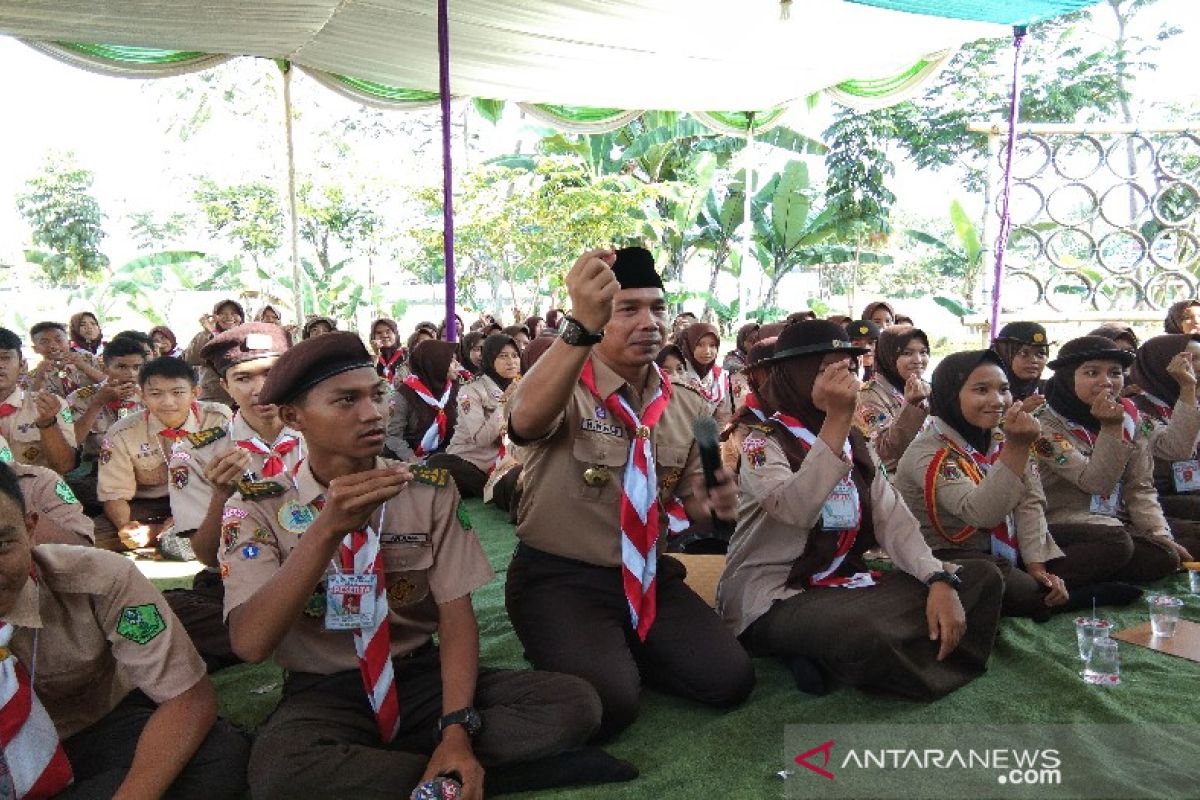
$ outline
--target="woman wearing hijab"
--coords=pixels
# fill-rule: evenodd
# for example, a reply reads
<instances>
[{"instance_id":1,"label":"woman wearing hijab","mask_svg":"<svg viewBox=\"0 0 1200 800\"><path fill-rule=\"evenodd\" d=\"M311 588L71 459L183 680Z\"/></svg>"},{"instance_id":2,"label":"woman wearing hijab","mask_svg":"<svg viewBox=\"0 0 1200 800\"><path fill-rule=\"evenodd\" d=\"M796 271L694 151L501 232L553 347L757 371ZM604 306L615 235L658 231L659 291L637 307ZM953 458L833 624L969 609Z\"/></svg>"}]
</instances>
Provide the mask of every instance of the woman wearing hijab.
<instances>
[{"instance_id":1,"label":"woman wearing hijab","mask_svg":"<svg viewBox=\"0 0 1200 800\"><path fill-rule=\"evenodd\" d=\"M882 330L886 329L895 323L896 319L896 314L892 305L885 301L875 301L867 304L862 313L860 318L864 320L869 320L873 322Z\"/></svg>"},{"instance_id":2,"label":"woman wearing hijab","mask_svg":"<svg viewBox=\"0 0 1200 800\"><path fill-rule=\"evenodd\" d=\"M524 320L524 326L528 332L530 339L535 339L539 336L544 325L542 317L534 315L529 317Z\"/></svg>"},{"instance_id":3,"label":"woman wearing hijab","mask_svg":"<svg viewBox=\"0 0 1200 800\"><path fill-rule=\"evenodd\" d=\"M1029 397L1042 394L1043 385L1042 375L1049 357L1049 341L1046 329L1036 322L1018 321L1006 324L998 333L992 344L992 350L1000 356L1002 366L1008 378L1011 393L1015 401L1023 401Z\"/></svg>"},{"instance_id":4,"label":"woman wearing hijab","mask_svg":"<svg viewBox=\"0 0 1200 800\"><path fill-rule=\"evenodd\" d=\"M720 425L724 425L734 410L728 377L717 363L720 345L719 329L709 323L696 322L686 327L679 335L677 343L684 357L686 370L685 382L701 393L708 403L710 412Z\"/></svg>"},{"instance_id":5,"label":"woman wearing hijab","mask_svg":"<svg viewBox=\"0 0 1200 800\"><path fill-rule=\"evenodd\" d=\"M466 382L483 373L482 362L482 346L487 334L480 331L468 331L457 344L456 359L460 367L460 377L462 381Z\"/></svg>"},{"instance_id":6,"label":"woman wearing hijab","mask_svg":"<svg viewBox=\"0 0 1200 800\"><path fill-rule=\"evenodd\" d=\"M454 432L457 410L456 398L459 385L459 366L455 357L457 346L453 343L436 340L418 342L410 356L410 373L397 387L391 398L390 416L387 428L386 448L397 460L425 462L432 454L444 451L451 441Z\"/></svg>"},{"instance_id":7,"label":"woman wearing hijab","mask_svg":"<svg viewBox=\"0 0 1200 800\"><path fill-rule=\"evenodd\" d=\"M722 363L722 367L731 378L745 368L750 349L759 338L760 324L755 322L750 322L740 327L737 332L735 342L735 349L727 353Z\"/></svg>"},{"instance_id":8,"label":"woman wearing hijab","mask_svg":"<svg viewBox=\"0 0 1200 800\"><path fill-rule=\"evenodd\" d=\"M1136 352L1140 346L1140 342L1136 334L1131 326L1119 323L1107 323L1087 333L1091 336L1101 336L1113 341L1122 349L1132 352Z\"/></svg>"},{"instance_id":9,"label":"woman wearing hijab","mask_svg":"<svg viewBox=\"0 0 1200 800\"><path fill-rule=\"evenodd\" d=\"M1191 298L1177 302L1170 306L1164 324L1165 332L1171 334L1182 334L1195 335L1200 334L1200 299Z\"/></svg>"},{"instance_id":10,"label":"woman wearing hijab","mask_svg":"<svg viewBox=\"0 0 1200 800\"><path fill-rule=\"evenodd\" d=\"M1110 579L1149 583L1177 571L1181 559L1190 560L1190 554L1173 540L1154 488L1151 433L1130 399L1121 398L1125 371L1135 357L1104 337L1084 336L1065 343L1049 366L1054 372L1046 386L1046 404L1039 416L1043 431L1034 446L1047 502L1047 519L1052 537L1064 548L1081 541L1107 545L1106 555L1092 569Z\"/></svg>"},{"instance_id":11,"label":"woman wearing hijab","mask_svg":"<svg viewBox=\"0 0 1200 800\"><path fill-rule=\"evenodd\" d=\"M1139 349L1129 377L1142 391L1131 398L1145 422L1153 427L1150 435L1154 460L1154 484L1163 513L1174 536L1193 556L1200 555L1200 414L1197 404L1197 366L1200 362L1200 336L1166 334L1149 339Z\"/></svg>"},{"instance_id":12,"label":"woman wearing hijab","mask_svg":"<svg viewBox=\"0 0 1200 800\"><path fill-rule=\"evenodd\" d=\"M70 345L74 350L89 353L96 356L100 355L104 344L103 333L97 318L93 313L84 311L71 316L69 322Z\"/></svg>"},{"instance_id":13,"label":"woman wearing hijab","mask_svg":"<svg viewBox=\"0 0 1200 800\"><path fill-rule=\"evenodd\" d=\"M187 364L200 369L200 400L223 403L236 411L237 405L221 385L221 378L215 371L201 356L201 350L215 335L243 324L245 320L245 312L241 304L231 299L223 299L214 305L212 313L201 317L202 330L191 341L181 357Z\"/></svg>"},{"instance_id":14,"label":"woman wearing hijab","mask_svg":"<svg viewBox=\"0 0 1200 800\"><path fill-rule=\"evenodd\" d=\"M874 378L863 386L859 397L857 426L869 440L880 462L889 474L894 472L899 459L926 422L930 386L922 377L929 363L929 341L922 330L908 326L892 326L881 331L876 345Z\"/></svg>"},{"instance_id":15,"label":"woman wearing hijab","mask_svg":"<svg viewBox=\"0 0 1200 800\"><path fill-rule=\"evenodd\" d=\"M314 337L328 334L337 330L337 322L333 318L326 316L312 316L305 323L302 329L301 336L302 340L306 340Z\"/></svg>"},{"instance_id":16,"label":"woman wearing hijab","mask_svg":"<svg viewBox=\"0 0 1200 800\"><path fill-rule=\"evenodd\" d=\"M404 362L407 353L400 345L399 330L395 321L387 318L381 318L374 321L371 328L371 345L377 356L375 367L377 373L393 386L405 378L409 372Z\"/></svg>"},{"instance_id":17,"label":"woman wearing hijab","mask_svg":"<svg viewBox=\"0 0 1200 800\"><path fill-rule=\"evenodd\" d=\"M764 390L770 372L766 363L774 353L776 336L758 340L751 348L745 368L741 374L746 381L747 389L740 404L720 434L722 464L725 468L736 475L741 464L741 448L746 438L755 427L764 425L775 410L771 405Z\"/></svg>"},{"instance_id":18,"label":"woman wearing hijab","mask_svg":"<svg viewBox=\"0 0 1200 800\"><path fill-rule=\"evenodd\" d=\"M959 688L984 671L999 620L1003 582L998 568L987 560L971 559L958 566L935 558L922 536L918 524L896 491L875 468L864 438L853 426L853 408L859 388L855 358L863 349L852 347L842 327L822 320L789 325L777 340L769 366L768 395L778 411L769 419L770 433L755 430L743 443L738 523L718 590L718 611L750 651L789 660L799 689L822 694L830 677L851 685L888 691L914 699L933 700ZM882 575L867 568L862 554L879 544L885 547L897 569Z\"/></svg>"},{"instance_id":19,"label":"woman wearing hijab","mask_svg":"<svg viewBox=\"0 0 1200 800\"><path fill-rule=\"evenodd\" d=\"M177 345L177 339L171 328L160 324L151 328L148 334L151 340L154 351L155 357L168 356L182 358L184 352Z\"/></svg>"},{"instance_id":20,"label":"woman wearing hijab","mask_svg":"<svg viewBox=\"0 0 1200 800\"><path fill-rule=\"evenodd\" d=\"M282 318L279 312L273 305L267 304L255 314L254 321L267 323L282 326Z\"/></svg>"},{"instance_id":21,"label":"woman wearing hijab","mask_svg":"<svg viewBox=\"0 0 1200 800\"><path fill-rule=\"evenodd\" d=\"M929 424L913 441L897 465L896 486L920 524L924 538L938 558L953 560L972 558L990 560L1004 574L1004 615L1029 616L1044 622L1052 607L1065 605L1069 595L1063 578L1047 565L1065 557L1050 535L1045 518L1045 497L1029 451L1041 431L1036 419L1012 401L1000 356L987 349L950 354L933 371Z\"/></svg>"},{"instance_id":22,"label":"woman wearing hijab","mask_svg":"<svg viewBox=\"0 0 1200 800\"><path fill-rule=\"evenodd\" d=\"M489 476L506 458L506 445L503 406L520 376L521 361L516 342L507 334L493 334L484 340L482 347L482 371L476 378L462 386L457 395L457 417L452 438L445 452L436 454L429 459L429 466L448 468L463 497L481 497Z\"/></svg>"}]
</instances>

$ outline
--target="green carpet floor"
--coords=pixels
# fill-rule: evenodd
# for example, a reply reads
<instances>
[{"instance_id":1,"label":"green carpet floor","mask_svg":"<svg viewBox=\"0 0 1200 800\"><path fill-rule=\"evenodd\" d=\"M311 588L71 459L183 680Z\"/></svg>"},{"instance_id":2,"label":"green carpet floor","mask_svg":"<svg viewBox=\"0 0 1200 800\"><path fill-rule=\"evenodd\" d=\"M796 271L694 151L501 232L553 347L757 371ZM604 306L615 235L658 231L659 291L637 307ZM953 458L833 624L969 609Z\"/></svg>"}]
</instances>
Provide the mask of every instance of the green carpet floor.
<instances>
[{"instance_id":1,"label":"green carpet floor","mask_svg":"<svg viewBox=\"0 0 1200 800\"><path fill-rule=\"evenodd\" d=\"M1005 620L987 674L943 700L928 705L871 695L845 687L819 699L797 693L788 674L774 660L756 659L758 683L749 701L737 710L720 713L649 690L645 692L640 720L609 747L610 751L637 764L642 776L633 783L580 790L538 793L540 797L586 800L614 798L779 797L784 786L775 773L784 766L783 746L784 726L790 724L837 723L940 724L986 721L992 723L1192 723L1197 717L1190 690L1200 684L1200 665L1122 643L1122 685L1114 688L1090 687L1081 682L1071 615L1039 625L1027 620ZM476 501L468 503L475 529L498 575L473 596L481 634L481 661L490 667L527 667L504 610L502 581L516 539L505 515ZM214 675L225 718L251 728L261 722L278 700L282 674L272 665L234 667ZM1183 574L1163 581L1154 588L1186 597L1184 618L1200 622L1200 598L1187 594L1187 578ZM1104 614L1122 628L1147 620L1144 602L1123 609L1107 609ZM158 581L162 588L185 581Z\"/></svg>"}]
</instances>

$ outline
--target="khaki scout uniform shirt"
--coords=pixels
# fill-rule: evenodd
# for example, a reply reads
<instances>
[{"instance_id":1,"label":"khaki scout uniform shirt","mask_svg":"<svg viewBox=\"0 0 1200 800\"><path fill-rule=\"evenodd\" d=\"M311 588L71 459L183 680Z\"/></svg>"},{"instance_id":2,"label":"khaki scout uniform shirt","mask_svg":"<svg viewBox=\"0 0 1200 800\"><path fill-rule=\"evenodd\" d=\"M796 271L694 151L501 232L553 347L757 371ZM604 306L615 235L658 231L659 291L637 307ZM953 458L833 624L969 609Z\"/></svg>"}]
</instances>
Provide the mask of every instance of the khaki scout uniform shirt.
<instances>
[{"instance_id":1,"label":"khaki scout uniform shirt","mask_svg":"<svg viewBox=\"0 0 1200 800\"><path fill-rule=\"evenodd\" d=\"M511 437L522 446L523 470L521 480L524 487L518 511L517 536L526 544L544 552L601 566L621 566L620 502L624 470L634 432L629 430L580 382L575 386L567 406L547 435L533 442L519 439L519 431L508 430ZM673 383L673 395L666 410L651 432L660 499L691 496L692 477L702 472L692 430L693 419L708 415L706 400L693 389ZM640 396L595 355L591 356L597 389L605 397L620 389L638 414L653 397L659 383L657 371L651 371L647 387ZM659 549L665 541L660 533Z\"/></svg>"},{"instance_id":2,"label":"khaki scout uniform shirt","mask_svg":"<svg viewBox=\"0 0 1200 800\"><path fill-rule=\"evenodd\" d=\"M63 398L67 398L72 392L80 388L94 385L97 382L81 369L73 365L65 365L60 369L55 369L50 365L44 374L44 390ZM83 353L90 366L101 369L98 359L92 353Z\"/></svg>"},{"instance_id":3,"label":"khaki scout uniform shirt","mask_svg":"<svg viewBox=\"0 0 1200 800\"><path fill-rule=\"evenodd\" d=\"M485 473L491 470L495 464L503 431L504 419L500 409L503 390L488 375L481 375L460 388L457 399L457 419L451 441L445 452L464 459Z\"/></svg>"},{"instance_id":4,"label":"khaki scout uniform shirt","mask_svg":"<svg viewBox=\"0 0 1200 800\"><path fill-rule=\"evenodd\" d=\"M0 406L6 403L18 407L16 412L0 419L0 435L10 444L15 462L49 467L41 440L42 431L37 427L38 412L35 400L36 392L17 387L7 398L0 400ZM76 446L72 415L63 397L55 397L60 409L55 422L67 443L72 448Z\"/></svg>"},{"instance_id":5,"label":"khaki scout uniform shirt","mask_svg":"<svg viewBox=\"0 0 1200 800\"><path fill-rule=\"evenodd\" d=\"M82 450L85 460L94 460L98 457L102 441L110 428L117 422L144 409L140 402L130 401L134 404L126 409L119 401L114 409L107 404L102 406L94 421L91 429L82 444ZM87 411L96 393L104 383L93 386L86 386L71 393L66 399L74 419L80 419Z\"/></svg>"},{"instance_id":6,"label":"khaki scout uniform shirt","mask_svg":"<svg viewBox=\"0 0 1200 800\"><path fill-rule=\"evenodd\" d=\"M1200 459L1200 408L1180 401L1175 404L1169 421L1162 420L1157 409L1146 400L1133 397L1134 401L1140 411L1143 422L1149 427L1154 461L1154 485L1159 494L1170 495L1179 494L1175 487L1173 466L1175 462Z\"/></svg>"},{"instance_id":7,"label":"khaki scout uniform shirt","mask_svg":"<svg viewBox=\"0 0 1200 800\"><path fill-rule=\"evenodd\" d=\"M184 629L158 590L140 573L132 561L113 553L92 548L47 544L32 549L36 578L27 581L7 619L16 627L10 647L33 677L34 688L64 740L106 717L132 689L140 689L156 703L166 702L194 687L206 674L205 666Z\"/></svg>"},{"instance_id":8,"label":"khaki scout uniform shirt","mask_svg":"<svg viewBox=\"0 0 1200 800\"><path fill-rule=\"evenodd\" d=\"M921 430L927 420L927 413L923 408L905 403L902 392L897 392L883 376L877 375L860 389L855 425L868 439L879 462L883 465L889 476L894 474L899 461L909 444Z\"/></svg>"},{"instance_id":9,"label":"khaki scout uniform shirt","mask_svg":"<svg viewBox=\"0 0 1200 800\"><path fill-rule=\"evenodd\" d=\"M461 598L487 583L494 575L464 511L456 488L445 469L415 468L418 476L385 504L383 521L376 511L371 524L380 534L388 601L392 656L402 656L427 644L438 625L438 604ZM249 600L277 572L300 541L303 529L293 522L292 510L299 508L315 513L312 505L325 491L305 461L296 473L294 486L283 478L276 482L286 490L272 497L232 499L226 504L219 557L225 590L225 616ZM325 581L316 586L304 612L291 627L273 654L275 662L284 669L323 674L359 669L351 630L325 630ZM377 458L376 469L397 462Z\"/></svg>"},{"instance_id":10,"label":"khaki scout uniform shirt","mask_svg":"<svg viewBox=\"0 0 1200 800\"><path fill-rule=\"evenodd\" d=\"M94 522L84 514L83 508L66 482L58 473L46 468L12 462L8 444L0 437L0 460L9 463L17 477L28 511L35 511L39 515L37 525L32 533L35 543L56 532L71 534L79 538L75 544L85 546L94 544Z\"/></svg>"},{"instance_id":11,"label":"khaki scout uniform shirt","mask_svg":"<svg viewBox=\"0 0 1200 800\"><path fill-rule=\"evenodd\" d=\"M960 435L948 425L932 416L932 424L915 438L899 461L895 484L910 510L919 522L926 541L931 549L956 548L991 553L991 530L1002 523L1011 513L1022 561L1026 563L1042 563L1064 555L1050 536L1045 518L1045 497L1034 460L1030 458L1023 473L1019 476L1000 460L990 466L980 484L974 483L958 461L961 457L939 437L946 436L964 456L970 450ZM942 450L949 453L934 477L937 520L945 534L936 529L931 519L925 488L930 463ZM946 536L956 536L967 527L976 529L957 542L950 541Z\"/></svg>"},{"instance_id":12,"label":"khaki scout uniform shirt","mask_svg":"<svg viewBox=\"0 0 1200 800\"><path fill-rule=\"evenodd\" d=\"M299 433L285 427L274 442L265 443L239 413L235 413L229 425L203 430L180 441L169 457L169 497L176 531L185 532L196 530L205 518L214 488L204 474L207 465L220 456L236 448L239 442L257 438L270 449L286 437L293 437L302 442L281 457L287 475L304 457L303 444ZM255 481L262 480L261 471L268 456L246 451L250 454L249 479Z\"/></svg>"},{"instance_id":13,"label":"khaki scout uniform shirt","mask_svg":"<svg viewBox=\"0 0 1200 800\"><path fill-rule=\"evenodd\" d=\"M97 496L100 501L162 498L168 496L168 459L176 443L157 435L165 426L146 410L120 421L110 429L108 436L103 440L99 457L99 471ZM228 407L217 403L201 402L195 404L181 430L193 433L210 428L226 428L232 414Z\"/></svg>"},{"instance_id":14,"label":"khaki scout uniform shirt","mask_svg":"<svg viewBox=\"0 0 1200 800\"><path fill-rule=\"evenodd\" d=\"M1080 523L1119 526L1127 519L1134 529L1144 534L1171 537L1153 486L1152 446L1144 426L1139 426L1133 442L1127 442L1121 434L1113 436L1102 430L1090 446L1072 433L1070 424L1049 406L1044 406L1038 415L1043 434L1034 445L1039 461L1039 470L1047 501L1047 523L1054 524ZM1092 495L1107 495L1114 491L1119 481L1121 485L1120 499L1121 517L1091 512Z\"/></svg>"},{"instance_id":15,"label":"khaki scout uniform shirt","mask_svg":"<svg viewBox=\"0 0 1200 800\"><path fill-rule=\"evenodd\" d=\"M726 566L717 591L717 611L738 636L777 601L789 598L803 591L785 585L795 561L804 552L810 533L821 517L823 503L836 485L851 472L851 464L818 437L798 470L793 472L779 442L757 427L745 438L739 480L738 524L726 557ZM891 483L878 470L870 490L875 537L899 568L923 581L933 574L948 567L934 556L920 533L919 525Z\"/></svg>"}]
</instances>

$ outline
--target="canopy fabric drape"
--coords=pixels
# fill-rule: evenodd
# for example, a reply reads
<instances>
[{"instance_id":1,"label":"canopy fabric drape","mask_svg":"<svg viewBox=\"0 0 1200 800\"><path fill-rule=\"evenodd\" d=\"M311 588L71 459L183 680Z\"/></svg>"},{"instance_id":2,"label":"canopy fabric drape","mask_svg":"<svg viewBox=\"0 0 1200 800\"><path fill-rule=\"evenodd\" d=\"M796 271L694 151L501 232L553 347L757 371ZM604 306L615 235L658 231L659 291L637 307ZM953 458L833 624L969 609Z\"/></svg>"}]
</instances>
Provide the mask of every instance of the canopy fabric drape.
<instances>
[{"instance_id":1,"label":"canopy fabric drape","mask_svg":"<svg viewBox=\"0 0 1200 800\"><path fill-rule=\"evenodd\" d=\"M947 50L923 58L908 69L898 74L881 78L847 80L825 90L825 95L842 105L864 112L883 108L913 99L936 77L951 59L955 51Z\"/></svg>"},{"instance_id":2,"label":"canopy fabric drape","mask_svg":"<svg viewBox=\"0 0 1200 800\"><path fill-rule=\"evenodd\" d=\"M919 15L927 15L955 19L994 23L1012 26L1027 25L1083 9L1095 4L1098 0L1007 0L1000 2L993 0L848 0L851 2L877 8Z\"/></svg>"},{"instance_id":3,"label":"canopy fabric drape","mask_svg":"<svg viewBox=\"0 0 1200 800\"><path fill-rule=\"evenodd\" d=\"M214 67L231 60L234 56L188 51L164 50L114 45L41 42L25 40L26 45L68 65L103 75L133 78L162 78L202 71Z\"/></svg>"}]
</instances>

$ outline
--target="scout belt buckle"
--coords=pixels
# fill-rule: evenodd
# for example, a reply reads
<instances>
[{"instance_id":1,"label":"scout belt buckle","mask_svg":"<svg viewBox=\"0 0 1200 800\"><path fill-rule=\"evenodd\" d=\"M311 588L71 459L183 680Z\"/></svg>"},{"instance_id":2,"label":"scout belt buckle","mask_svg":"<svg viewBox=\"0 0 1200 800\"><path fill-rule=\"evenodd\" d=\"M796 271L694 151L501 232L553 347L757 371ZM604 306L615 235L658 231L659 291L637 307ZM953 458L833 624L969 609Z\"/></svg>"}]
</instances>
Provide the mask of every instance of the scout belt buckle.
<instances>
[{"instance_id":1,"label":"scout belt buckle","mask_svg":"<svg viewBox=\"0 0 1200 800\"><path fill-rule=\"evenodd\" d=\"M583 472L583 479L586 485L593 487L600 487L606 484L609 480L609 472L606 467L598 466L592 466Z\"/></svg>"}]
</instances>

